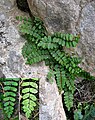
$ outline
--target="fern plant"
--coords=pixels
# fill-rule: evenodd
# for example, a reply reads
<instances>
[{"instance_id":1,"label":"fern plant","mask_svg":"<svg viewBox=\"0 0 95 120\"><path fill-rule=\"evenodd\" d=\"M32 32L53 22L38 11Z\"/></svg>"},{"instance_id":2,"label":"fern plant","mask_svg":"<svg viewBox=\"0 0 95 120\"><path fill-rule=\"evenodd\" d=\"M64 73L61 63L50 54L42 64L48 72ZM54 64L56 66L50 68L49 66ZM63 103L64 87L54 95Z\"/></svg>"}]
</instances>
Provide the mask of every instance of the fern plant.
<instances>
[{"instance_id":1,"label":"fern plant","mask_svg":"<svg viewBox=\"0 0 95 120\"><path fill-rule=\"evenodd\" d=\"M37 99L36 95L38 92L38 86L36 82L39 80L35 78L30 79L22 78L22 82L21 86L23 87L21 92L22 94L22 103L23 107L22 108L25 113L26 117L29 118L31 114L32 110L33 112L35 107L36 107L37 103Z\"/></svg>"},{"instance_id":2,"label":"fern plant","mask_svg":"<svg viewBox=\"0 0 95 120\"><path fill-rule=\"evenodd\" d=\"M74 120L95 120L95 104L91 104L91 105L87 103L82 103L78 105L77 108L77 109L74 113Z\"/></svg>"},{"instance_id":3,"label":"fern plant","mask_svg":"<svg viewBox=\"0 0 95 120\"><path fill-rule=\"evenodd\" d=\"M14 109L16 99L16 95L18 84L19 78L12 78L14 79L10 78L6 78L6 81L4 81L4 99L3 97L4 105L4 110L8 117L9 118L12 116Z\"/></svg>"},{"instance_id":4,"label":"fern plant","mask_svg":"<svg viewBox=\"0 0 95 120\"><path fill-rule=\"evenodd\" d=\"M82 114L81 109L77 109L74 113L74 120L82 120L83 119L83 115Z\"/></svg>"},{"instance_id":5,"label":"fern plant","mask_svg":"<svg viewBox=\"0 0 95 120\"><path fill-rule=\"evenodd\" d=\"M95 105L94 104L90 106L85 110L85 116L84 114L83 120L95 120Z\"/></svg>"},{"instance_id":6,"label":"fern plant","mask_svg":"<svg viewBox=\"0 0 95 120\"><path fill-rule=\"evenodd\" d=\"M78 76L82 76L87 77L83 75L85 74L84 73L91 78L92 78L88 73L81 69L78 65L81 61L81 59L74 55L70 56L70 54L65 52L65 47L69 49L71 47L76 47L80 38L80 36L79 35L65 34L59 32L57 33L52 34L51 36L49 35L48 34L43 24L44 23L37 18L36 17L33 21L29 21L28 18L18 17L16 18L21 21L22 21L22 24L20 26L20 31L25 39L27 39L27 41L23 47L22 49L22 53L27 62L25 63L32 65L32 64L40 62L44 60L47 66L48 65L50 67L50 71L48 74L47 78L51 81L55 78L57 82L58 87L60 91L64 90L64 98L65 104L67 107L69 111L72 106L73 106L73 96L75 89L74 81Z\"/></svg>"},{"instance_id":7,"label":"fern plant","mask_svg":"<svg viewBox=\"0 0 95 120\"><path fill-rule=\"evenodd\" d=\"M0 107L2 110L4 114L4 120L8 120L13 119L13 120L18 119L18 115L14 117L13 114L15 113L15 109L17 106L20 111L20 107L21 107L21 108L25 113L27 118L31 117L30 116L30 114L33 118L35 114L35 113L31 112L36 110L36 114L38 111L38 99L36 93L38 93L38 79L34 78L33 79L21 78L23 79L17 78L1 78L0 81ZM20 95L20 89L21 91L22 99L19 98L21 98ZM23 105L20 106L20 103L21 104ZM36 105L36 109L35 107ZM23 84L20 84L21 83Z\"/></svg>"}]
</instances>

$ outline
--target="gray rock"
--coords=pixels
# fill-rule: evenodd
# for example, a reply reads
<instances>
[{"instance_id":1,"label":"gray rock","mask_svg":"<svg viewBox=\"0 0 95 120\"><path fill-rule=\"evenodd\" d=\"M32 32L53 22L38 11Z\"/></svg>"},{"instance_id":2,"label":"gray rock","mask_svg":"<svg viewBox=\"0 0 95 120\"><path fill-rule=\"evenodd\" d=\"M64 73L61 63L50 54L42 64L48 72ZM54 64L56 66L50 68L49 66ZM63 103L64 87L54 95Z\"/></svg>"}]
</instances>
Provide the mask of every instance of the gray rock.
<instances>
[{"instance_id":1,"label":"gray rock","mask_svg":"<svg viewBox=\"0 0 95 120\"><path fill-rule=\"evenodd\" d=\"M0 71L0 78L5 78L5 75L3 74L1 70Z\"/></svg>"},{"instance_id":2,"label":"gray rock","mask_svg":"<svg viewBox=\"0 0 95 120\"><path fill-rule=\"evenodd\" d=\"M34 15L38 16L43 19L46 26L49 32L63 31L68 32L68 31L72 31L72 29L75 29L75 24L77 20L79 15L79 11L80 9L79 5L76 4L74 0L67 0L69 1L63 0L58 0L60 1L56 0L55 1L51 0L38 0L40 1L36 0L35 1L33 0L27 0L29 4L31 11Z\"/></svg>"},{"instance_id":3,"label":"gray rock","mask_svg":"<svg viewBox=\"0 0 95 120\"><path fill-rule=\"evenodd\" d=\"M12 9L15 4L15 0L0 0L0 6L2 6L6 9L8 10Z\"/></svg>"},{"instance_id":4,"label":"gray rock","mask_svg":"<svg viewBox=\"0 0 95 120\"><path fill-rule=\"evenodd\" d=\"M40 100L39 115L39 120L66 120L66 117L63 107L61 94L60 96L58 90L55 80L53 83L54 84L51 84L44 79L44 75L45 77L47 74L46 67L43 68L44 72L44 74L46 70L46 75L45 74L40 77L42 78L41 79L39 83L39 96Z\"/></svg>"},{"instance_id":5,"label":"gray rock","mask_svg":"<svg viewBox=\"0 0 95 120\"><path fill-rule=\"evenodd\" d=\"M10 51L9 56L7 63L10 70L14 73L14 72L18 72L19 73L22 69L23 62L24 62L20 55L16 55L16 51Z\"/></svg>"},{"instance_id":6,"label":"gray rock","mask_svg":"<svg viewBox=\"0 0 95 120\"><path fill-rule=\"evenodd\" d=\"M0 15L0 26L2 21L3 23L6 19L6 15L5 17L4 13L1 12Z\"/></svg>"},{"instance_id":7,"label":"gray rock","mask_svg":"<svg viewBox=\"0 0 95 120\"><path fill-rule=\"evenodd\" d=\"M90 3L89 3L84 7L83 7L80 20L79 23L76 28L77 28L77 30L80 34L81 35L81 39L79 44L76 49L76 53L77 52L79 56L83 58L83 61L81 65L79 66L84 67L82 68L90 72L94 75L95 75L95 69L94 71L95 67L95 1L94 1Z\"/></svg>"},{"instance_id":8,"label":"gray rock","mask_svg":"<svg viewBox=\"0 0 95 120\"><path fill-rule=\"evenodd\" d=\"M95 0L47 0L27 0L31 11L33 15L34 15L41 18L44 22L47 29L49 33L50 34L59 31L67 33L67 32L76 34L80 34L81 39L77 47L72 51L70 52L74 52L78 54L83 60L82 64L80 64L81 67L95 76L95 39Z\"/></svg>"}]
</instances>

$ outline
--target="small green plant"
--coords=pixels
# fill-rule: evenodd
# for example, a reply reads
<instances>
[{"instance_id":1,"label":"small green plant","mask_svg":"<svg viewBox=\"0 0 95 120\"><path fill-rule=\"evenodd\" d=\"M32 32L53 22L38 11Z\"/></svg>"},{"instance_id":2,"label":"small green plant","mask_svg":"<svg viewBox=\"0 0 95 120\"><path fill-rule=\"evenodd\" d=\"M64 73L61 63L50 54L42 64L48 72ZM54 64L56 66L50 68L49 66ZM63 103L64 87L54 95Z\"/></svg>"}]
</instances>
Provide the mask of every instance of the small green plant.
<instances>
[{"instance_id":1,"label":"small green plant","mask_svg":"<svg viewBox=\"0 0 95 120\"><path fill-rule=\"evenodd\" d=\"M30 64L30 65L43 61L45 61L46 65L48 65L50 69L50 70L46 78L52 82L53 80L53 78L55 78L59 89L61 92L63 89L64 93L64 98L65 104L67 107L69 111L72 106L73 108L73 95L76 88L75 87L74 80L79 76L81 76L85 78L92 79L94 78L95 79L94 77L90 76L90 74L81 69L78 65L81 61L82 60L75 55L72 55L72 56L68 53L66 53L65 48L69 49L70 48L76 47L80 38L79 35L66 34L60 33L55 33L49 36L44 26L42 21L37 18L36 17L33 21L28 18L18 17L16 18L21 21L22 21L22 24L20 26L20 31L22 34L22 35L27 41L23 47L22 50L23 57L26 59L26 64Z\"/></svg>"},{"instance_id":2,"label":"small green plant","mask_svg":"<svg viewBox=\"0 0 95 120\"><path fill-rule=\"evenodd\" d=\"M30 79L24 78L6 78L2 79L1 77L0 82L0 107L2 110L3 115L4 113L4 120L11 120L9 119L14 120L19 119L18 116L18 112L20 112L20 106L21 108L21 113L25 113L27 119L32 116L33 118L35 114L36 113L31 113L34 111L38 112L38 97L36 93L38 93L38 79L36 78L28 78ZM16 114L14 118L14 115L16 111L17 115L16 117ZM37 118L39 117L35 117L35 119ZM21 96L22 94L22 98ZM17 112L16 110L17 108Z\"/></svg>"},{"instance_id":3,"label":"small green plant","mask_svg":"<svg viewBox=\"0 0 95 120\"><path fill-rule=\"evenodd\" d=\"M3 97L4 105L4 110L8 117L9 118L12 116L14 109L16 99L16 95L18 83L19 79L15 78L17 79L13 79L9 78L10 79L6 78L6 81L4 83L4 99Z\"/></svg>"},{"instance_id":4,"label":"small green plant","mask_svg":"<svg viewBox=\"0 0 95 120\"><path fill-rule=\"evenodd\" d=\"M95 120L95 105L94 104L90 106L90 104L86 110L85 108L85 114L83 118L83 120Z\"/></svg>"},{"instance_id":5,"label":"small green plant","mask_svg":"<svg viewBox=\"0 0 95 120\"><path fill-rule=\"evenodd\" d=\"M83 118L82 110L83 108L81 103L78 103L76 110L74 112L74 120L82 120Z\"/></svg>"},{"instance_id":6,"label":"small green plant","mask_svg":"<svg viewBox=\"0 0 95 120\"><path fill-rule=\"evenodd\" d=\"M33 78L31 79L22 79L23 81L21 86L23 87L21 92L22 94L22 105L23 107L22 108L25 113L26 117L29 118L30 117L32 113L30 113L36 109L34 109L37 105L37 99L36 95L38 92L38 86L36 82L37 81L39 80L34 78Z\"/></svg>"},{"instance_id":7,"label":"small green plant","mask_svg":"<svg viewBox=\"0 0 95 120\"><path fill-rule=\"evenodd\" d=\"M74 120L82 120L83 118L83 116L80 109L79 109L75 111L74 114Z\"/></svg>"},{"instance_id":8,"label":"small green plant","mask_svg":"<svg viewBox=\"0 0 95 120\"><path fill-rule=\"evenodd\" d=\"M77 110L74 112L74 120L95 120L95 105L93 104L91 105L87 103L86 104L84 103L84 104L80 104L80 105L78 105ZM84 112L83 111L84 111ZM84 114L83 114L84 113Z\"/></svg>"}]
</instances>

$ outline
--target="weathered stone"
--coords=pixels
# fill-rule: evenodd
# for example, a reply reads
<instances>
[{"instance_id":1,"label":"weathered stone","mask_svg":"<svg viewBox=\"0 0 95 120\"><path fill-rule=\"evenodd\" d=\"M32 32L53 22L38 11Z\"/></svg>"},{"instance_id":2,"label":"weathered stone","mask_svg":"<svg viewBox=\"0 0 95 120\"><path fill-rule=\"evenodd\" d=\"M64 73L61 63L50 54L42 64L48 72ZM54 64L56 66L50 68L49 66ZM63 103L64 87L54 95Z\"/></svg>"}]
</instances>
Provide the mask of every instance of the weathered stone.
<instances>
[{"instance_id":1,"label":"weathered stone","mask_svg":"<svg viewBox=\"0 0 95 120\"><path fill-rule=\"evenodd\" d=\"M76 34L80 34L81 39L78 45L74 51L75 52L81 57L82 57L83 61L83 62L80 66L84 69L89 72L93 75L95 76L95 39L95 0L27 0L31 11L33 15L41 18L44 22L47 29L50 34L59 31L67 33L67 32Z\"/></svg>"},{"instance_id":2,"label":"weathered stone","mask_svg":"<svg viewBox=\"0 0 95 120\"><path fill-rule=\"evenodd\" d=\"M76 53L77 52L79 56L83 58L83 63L82 61L81 67L82 67L86 70L90 72L95 76L95 1L94 1L90 3L89 3L84 7L83 7L80 18L78 25L76 27L77 29L76 30L80 33L81 37L81 39L76 49Z\"/></svg>"},{"instance_id":3,"label":"weathered stone","mask_svg":"<svg viewBox=\"0 0 95 120\"><path fill-rule=\"evenodd\" d=\"M53 84L51 84L45 80L43 75L42 75L39 85L39 96L40 100L39 115L39 120L66 120L66 116L64 111L62 103L62 99L61 95L59 95L58 89L55 81L54 80ZM47 72L45 66L43 70L45 74L45 70L46 72L46 76L47 74Z\"/></svg>"},{"instance_id":4,"label":"weathered stone","mask_svg":"<svg viewBox=\"0 0 95 120\"><path fill-rule=\"evenodd\" d=\"M16 55L16 51L10 51L8 60L7 64L8 62L8 66L13 73L18 72L20 72L22 70L22 66L24 61L22 60L20 55Z\"/></svg>"},{"instance_id":5,"label":"weathered stone","mask_svg":"<svg viewBox=\"0 0 95 120\"><path fill-rule=\"evenodd\" d=\"M5 78L5 75L3 74L1 70L0 71L0 78Z\"/></svg>"},{"instance_id":6,"label":"weathered stone","mask_svg":"<svg viewBox=\"0 0 95 120\"><path fill-rule=\"evenodd\" d=\"M44 22L49 32L63 31L68 32L68 31L72 31L72 29L75 29L75 24L78 18L79 14L80 7L73 1L75 0L67 0L69 1L64 0L60 1L62 0L57 1L59 0L47 0L49 1L45 0L38 0L40 1L36 0L35 1L33 0L27 0L29 4L31 11L34 15L39 16Z\"/></svg>"},{"instance_id":7,"label":"weathered stone","mask_svg":"<svg viewBox=\"0 0 95 120\"><path fill-rule=\"evenodd\" d=\"M16 3L15 0L0 0L0 6L3 6L5 9L10 10L12 7L13 9L13 7L15 4Z\"/></svg>"},{"instance_id":8,"label":"weathered stone","mask_svg":"<svg viewBox=\"0 0 95 120\"><path fill-rule=\"evenodd\" d=\"M5 8L5 4L4 6L2 2L2 7L0 7L1 11L0 12L0 68L6 77L10 77L8 78L15 77L13 78L18 77L32 77L33 74L27 74L34 71L30 70L32 69L31 66L29 66L25 65L25 60L24 60L22 55L21 53L21 49L23 46L25 42L26 41L22 38L21 38L17 29L18 21L16 21L15 17L18 15L23 15L25 16L26 14L21 12L21 11L18 10L16 6L12 9L6 12L7 8Z\"/></svg>"}]
</instances>

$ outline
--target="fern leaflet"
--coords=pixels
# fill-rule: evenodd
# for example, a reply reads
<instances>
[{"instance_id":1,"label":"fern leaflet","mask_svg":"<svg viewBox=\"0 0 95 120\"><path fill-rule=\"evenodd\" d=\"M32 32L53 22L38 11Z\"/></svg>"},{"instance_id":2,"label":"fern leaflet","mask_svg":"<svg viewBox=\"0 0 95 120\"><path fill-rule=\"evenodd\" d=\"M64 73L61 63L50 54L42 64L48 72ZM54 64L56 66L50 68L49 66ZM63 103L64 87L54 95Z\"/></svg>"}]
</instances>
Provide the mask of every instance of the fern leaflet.
<instances>
[{"instance_id":1,"label":"fern leaflet","mask_svg":"<svg viewBox=\"0 0 95 120\"><path fill-rule=\"evenodd\" d=\"M33 112L36 105L37 105L36 101L37 101L36 95L38 92L38 86L36 82L34 81L38 79L23 79L22 78L23 82L21 86L23 87L22 92L22 97L23 101L22 99L23 110L25 113L27 118L29 118L31 114L32 110Z\"/></svg>"},{"instance_id":2,"label":"fern leaflet","mask_svg":"<svg viewBox=\"0 0 95 120\"><path fill-rule=\"evenodd\" d=\"M8 117L9 118L12 116L14 109L16 98L15 99L16 95L17 89L19 78L14 79L16 78L11 79L13 78L6 78L6 81L4 83L4 100L3 98L4 102L4 110Z\"/></svg>"}]
</instances>

